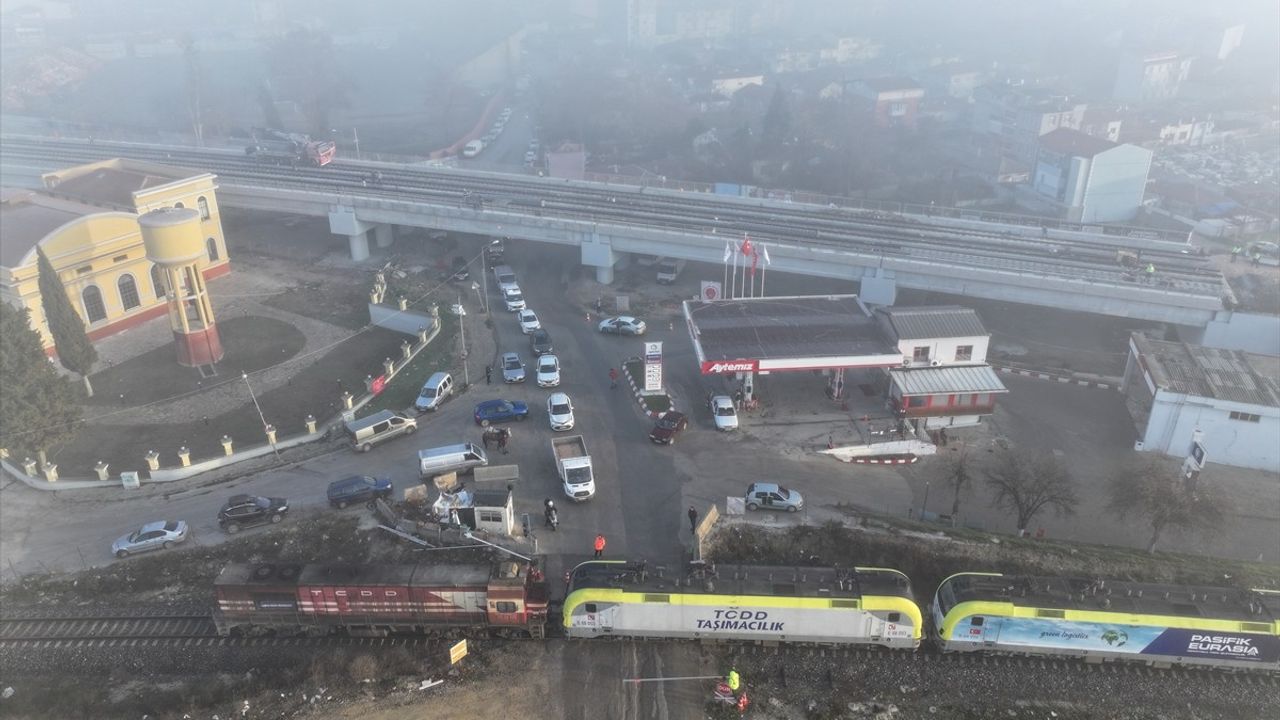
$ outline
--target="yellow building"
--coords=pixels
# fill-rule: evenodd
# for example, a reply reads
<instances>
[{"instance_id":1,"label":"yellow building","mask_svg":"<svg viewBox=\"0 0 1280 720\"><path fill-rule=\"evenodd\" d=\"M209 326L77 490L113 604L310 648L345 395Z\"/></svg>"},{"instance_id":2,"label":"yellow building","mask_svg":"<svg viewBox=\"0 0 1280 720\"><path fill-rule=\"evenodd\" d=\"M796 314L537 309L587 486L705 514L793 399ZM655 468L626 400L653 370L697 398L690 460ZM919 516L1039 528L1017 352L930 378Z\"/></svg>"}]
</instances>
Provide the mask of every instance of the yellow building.
<instances>
[{"instance_id":1,"label":"yellow building","mask_svg":"<svg viewBox=\"0 0 1280 720\"><path fill-rule=\"evenodd\" d=\"M40 333L47 351L53 353L53 344L45 322L38 287L37 245L44 251L66 287L70 300L84 320L90 339L96 340L167 314L162 271L147 259L138 220L140 214L166 207L187 207L199 211L206 252L197 264L206 281L231 271L215 195L215 175L117 158L44 175L45 191L5 189L0 197L0 299L31 311L32 326Z\"/></svg>"}]
</instances>

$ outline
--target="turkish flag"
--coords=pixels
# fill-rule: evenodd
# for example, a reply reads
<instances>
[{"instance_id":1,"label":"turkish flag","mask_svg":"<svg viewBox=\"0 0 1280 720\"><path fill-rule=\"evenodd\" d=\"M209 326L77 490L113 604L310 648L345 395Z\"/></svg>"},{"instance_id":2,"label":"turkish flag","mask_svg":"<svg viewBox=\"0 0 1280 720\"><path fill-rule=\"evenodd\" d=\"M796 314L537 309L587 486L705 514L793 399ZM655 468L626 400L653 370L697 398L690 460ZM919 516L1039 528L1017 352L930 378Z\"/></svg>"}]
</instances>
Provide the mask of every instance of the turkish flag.
<instances>
[{"instance_id":1,"label":"turkish flag","mask_svg":"<svg viewBox=\"0 0 1280 720\"><path fill-rule=\"evenodd\" d=\"M754 249L748 236L744 235L744 239L740 249L743 255L747 255L749 256L754 254Z\"/></svg>"}]
</instances>

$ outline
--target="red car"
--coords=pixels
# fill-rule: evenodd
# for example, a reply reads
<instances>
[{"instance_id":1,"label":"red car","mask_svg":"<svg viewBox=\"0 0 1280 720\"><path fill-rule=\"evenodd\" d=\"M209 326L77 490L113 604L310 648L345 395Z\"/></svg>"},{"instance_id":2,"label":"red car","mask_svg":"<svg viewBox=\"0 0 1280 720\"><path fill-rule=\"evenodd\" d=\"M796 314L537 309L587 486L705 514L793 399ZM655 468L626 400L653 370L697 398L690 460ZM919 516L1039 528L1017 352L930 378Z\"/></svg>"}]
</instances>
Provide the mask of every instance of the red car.
<instances>
[{"instance_id":1,"label":"red car","mask_svg":"<svg viewBox=\"0 0 1280 720\"><path fill-rule=\"evenodd\" d=\"M661 444L673 444L677 435L688 427L688 418L684 414L674 411L667 411L659 417L649 435L653 442Z\"/></svg>"}]
</instances>

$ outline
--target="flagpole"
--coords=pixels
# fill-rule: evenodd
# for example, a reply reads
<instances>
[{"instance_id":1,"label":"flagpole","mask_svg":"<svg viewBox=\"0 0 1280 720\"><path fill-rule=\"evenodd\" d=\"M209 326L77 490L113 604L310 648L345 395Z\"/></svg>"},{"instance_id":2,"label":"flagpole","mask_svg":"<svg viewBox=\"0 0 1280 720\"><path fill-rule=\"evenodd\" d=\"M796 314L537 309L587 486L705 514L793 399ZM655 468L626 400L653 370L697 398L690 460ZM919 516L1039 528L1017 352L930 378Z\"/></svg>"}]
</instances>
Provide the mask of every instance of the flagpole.
<instances>
[{"instance_id":1,"label":"flagpole","mask_svg":"<svg viewBox=\"0 0 1280 720\"><path fill-rule=\"evenodd\" d=\"M727 255L729 248L728 244L726 244L726 256L723 260L722 263L724 267L724 280L721 287L721 296L723 296L724 286L729 284L728 271L729 264ZM722 297L718 299L724 299Z\"/></svg>"},{"instance_id":2,"label":"flagpole","mask_svg":"<svg viewBox=\"0 0 1280 720\"><path fill-rule=\"evenodd\" d=\"M767 268L769 264L769 258L766 247L762 245L765 261L761 271L761 297L765 297L765 273L767 272Z\"/></svg>"},{"instance_id":3,"label":"flagpole","mask_svg":"<svg viewBox=\"0 0 1280 720\"><path fill-rule=\"evenodd\" d=\"M736 299L737 279L737 258L738 254L736 251L732 253L733 255L733 270L731 276L731 286L730 299Z\"/></svg>"}]
</instances>

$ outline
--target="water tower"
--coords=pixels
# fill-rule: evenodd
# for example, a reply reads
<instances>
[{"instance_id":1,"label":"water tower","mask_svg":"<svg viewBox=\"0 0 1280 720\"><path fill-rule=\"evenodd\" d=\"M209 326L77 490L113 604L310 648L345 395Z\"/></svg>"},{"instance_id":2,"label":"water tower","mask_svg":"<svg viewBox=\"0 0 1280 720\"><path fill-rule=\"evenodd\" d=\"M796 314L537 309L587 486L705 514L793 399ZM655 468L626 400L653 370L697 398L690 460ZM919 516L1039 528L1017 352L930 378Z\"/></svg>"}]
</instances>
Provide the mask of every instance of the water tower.
<instances>
[{"instance_id":1,"label":"water tower","mask_svg":"<svg viewBox=\"0 0 1280 720\"><path fill-rule=\"evenodd\" d=\"M164 283L179 364L191 367L210 365L222 359L223 352L204 278L197 265L205 256L206 248L201 229L200 214L193 208L163 208L146 213L138 218L148 258L159 267Z\"/></svg>"}]
</instances>

